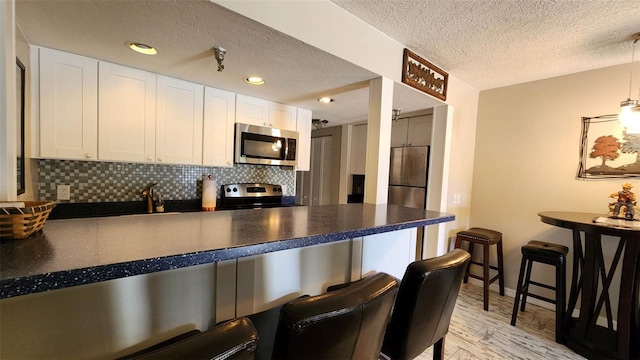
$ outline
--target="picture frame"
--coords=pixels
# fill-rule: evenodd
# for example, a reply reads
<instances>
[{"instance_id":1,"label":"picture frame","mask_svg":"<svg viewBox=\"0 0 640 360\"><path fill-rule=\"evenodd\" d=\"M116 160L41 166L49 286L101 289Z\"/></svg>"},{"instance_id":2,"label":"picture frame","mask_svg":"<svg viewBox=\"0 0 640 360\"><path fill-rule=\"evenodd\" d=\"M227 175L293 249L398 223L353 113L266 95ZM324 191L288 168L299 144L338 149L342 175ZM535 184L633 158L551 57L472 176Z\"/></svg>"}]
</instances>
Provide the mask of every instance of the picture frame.
<instances>
[{"instance_id":1,"label":"picture frame","mask_svg":"<svg viewBox=\"0 0 640 360\"><path fill-rule=\"evenodd\" d=\"M576 178L582 179L630 178L640 177L640 134L628 134L625 128L620 125L617 114L615 115L605 115L594 117L582 117L582 130L580 146L580 159Z\"/></svg>"},{"instance_id":2,"label":"picture frame","mask_svg":"<svg viewBox=\"0 0 640 360\"><path fill-rule=\"evenodd\" d=\"M16 111L17 131L16 146L17 168L17 196L26 192L25 169L25 78L26 70L24 65L19 58L16 58Z\"/></svg>"}]
</instances>

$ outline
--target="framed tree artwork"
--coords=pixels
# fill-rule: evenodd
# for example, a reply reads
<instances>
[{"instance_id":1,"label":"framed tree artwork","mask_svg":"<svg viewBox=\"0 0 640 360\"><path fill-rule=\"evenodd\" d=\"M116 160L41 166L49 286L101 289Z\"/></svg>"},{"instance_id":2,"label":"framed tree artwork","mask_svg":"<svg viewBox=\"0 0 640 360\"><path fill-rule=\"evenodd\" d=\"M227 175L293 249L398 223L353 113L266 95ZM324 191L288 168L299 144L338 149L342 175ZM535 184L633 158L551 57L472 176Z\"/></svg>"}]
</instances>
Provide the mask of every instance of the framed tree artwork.
<instances>
[{"instance_id":1,"label":"framed tree artwork","mask_svg":"<svg viewBox=\"0 0 640 360\"><path fill-rule=\"evenodd\" d=\"M640 134L629 134L619 123L617 115L605 115L603 116L582 118L582 130L580 150L580 160L578 169L577 178L588 179L640 177Z\"/></svg>"}]
</instances>

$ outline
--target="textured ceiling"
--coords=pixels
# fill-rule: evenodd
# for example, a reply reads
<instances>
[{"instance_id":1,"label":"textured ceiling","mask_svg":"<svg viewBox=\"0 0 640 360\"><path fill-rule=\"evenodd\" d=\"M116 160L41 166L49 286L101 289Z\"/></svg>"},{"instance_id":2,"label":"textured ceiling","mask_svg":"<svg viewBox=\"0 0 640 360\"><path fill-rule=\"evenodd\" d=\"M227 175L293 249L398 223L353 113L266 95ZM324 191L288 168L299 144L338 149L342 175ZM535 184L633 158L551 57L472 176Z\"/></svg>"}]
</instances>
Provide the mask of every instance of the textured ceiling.
<instances>
[{"instance_id":1,"label":"textured ceiling","mask_svg":"<svg viewBox=\"0 0 640 360\"><path fill-rule=\"evenodd\" d=\"M630 62L632 50L631 36L640 32L640 0L419 0L331 0L336 4L445 70L480 90L527 82L572 73Z\"/></svg>"},{"instance_id":2,"label":"textured ceiling","mask_svg":"<svg viewBox=\"0 0 640 360\"><path fill-rule=\"evenodd\" d=\"M327 119L334 125L365 119L368 111L368 81L377 75L206 0L16 0L16 22L30 44L53 48L180 78L219 88L311 109L314 117ZM591 1L487 0L446 1L442 0L401 1L384 0L333 0L340 6L445 70L480 90L629 62L632 47L628 37L640 31L640 0ZM394 86L394 108L401 108L404 113L434 106L438 101L401 84ZM152 57L139 55L125 48L125 41L141 41L159 47L159 54ZM227 49L224 72L217 72L212 47L218 45ZM258 88L242 81L247 75L262 75L268 82ZM331 95L336 101L329 105L319 104L316 99L325 95Z\"/></svg>"}]
</instances>

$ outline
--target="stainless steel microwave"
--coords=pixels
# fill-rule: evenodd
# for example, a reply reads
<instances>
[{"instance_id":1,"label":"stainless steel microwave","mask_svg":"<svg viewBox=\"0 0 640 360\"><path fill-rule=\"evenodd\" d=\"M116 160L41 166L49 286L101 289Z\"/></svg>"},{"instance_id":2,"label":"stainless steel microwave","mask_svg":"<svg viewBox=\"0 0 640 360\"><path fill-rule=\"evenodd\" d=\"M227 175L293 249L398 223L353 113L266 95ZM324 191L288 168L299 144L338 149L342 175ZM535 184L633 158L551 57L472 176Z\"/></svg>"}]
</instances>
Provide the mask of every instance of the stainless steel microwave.
<instances>
[{"instance_id":1,"label":"stainless steel microwave","mask_svg":"<svg viewBox=\"0 0 640 360\"><path fill-rule=\"evenodd\" d=\"M240 123L236 123L235 134L236 138L235 147L235 163L274 165L297 166L297 157L296 150L299 137L297 132L268 127L264 127Z\"/></svg>"}]
</instances>

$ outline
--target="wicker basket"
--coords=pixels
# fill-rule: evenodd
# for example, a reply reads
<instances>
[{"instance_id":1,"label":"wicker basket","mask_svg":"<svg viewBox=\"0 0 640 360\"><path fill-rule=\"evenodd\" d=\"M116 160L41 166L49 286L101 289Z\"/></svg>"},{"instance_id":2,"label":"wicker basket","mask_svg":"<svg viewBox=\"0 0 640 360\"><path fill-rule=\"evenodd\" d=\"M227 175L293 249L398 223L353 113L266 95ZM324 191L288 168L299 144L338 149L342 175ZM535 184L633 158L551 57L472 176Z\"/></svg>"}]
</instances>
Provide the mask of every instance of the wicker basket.
<instances>
[{"instance_id":1,"label":"wicker basket","mask_svg":"<svg viewBox=\"0 0 640 360\"><path fill-rule=\"evenodd\" d=\"M55 202L51 201L46 202L24 201L25 207L12 207L0 208L0 238L4 238L23 239L40 230L44 225L52 209L55 205Z\"/></svg>"}]
</instances>

